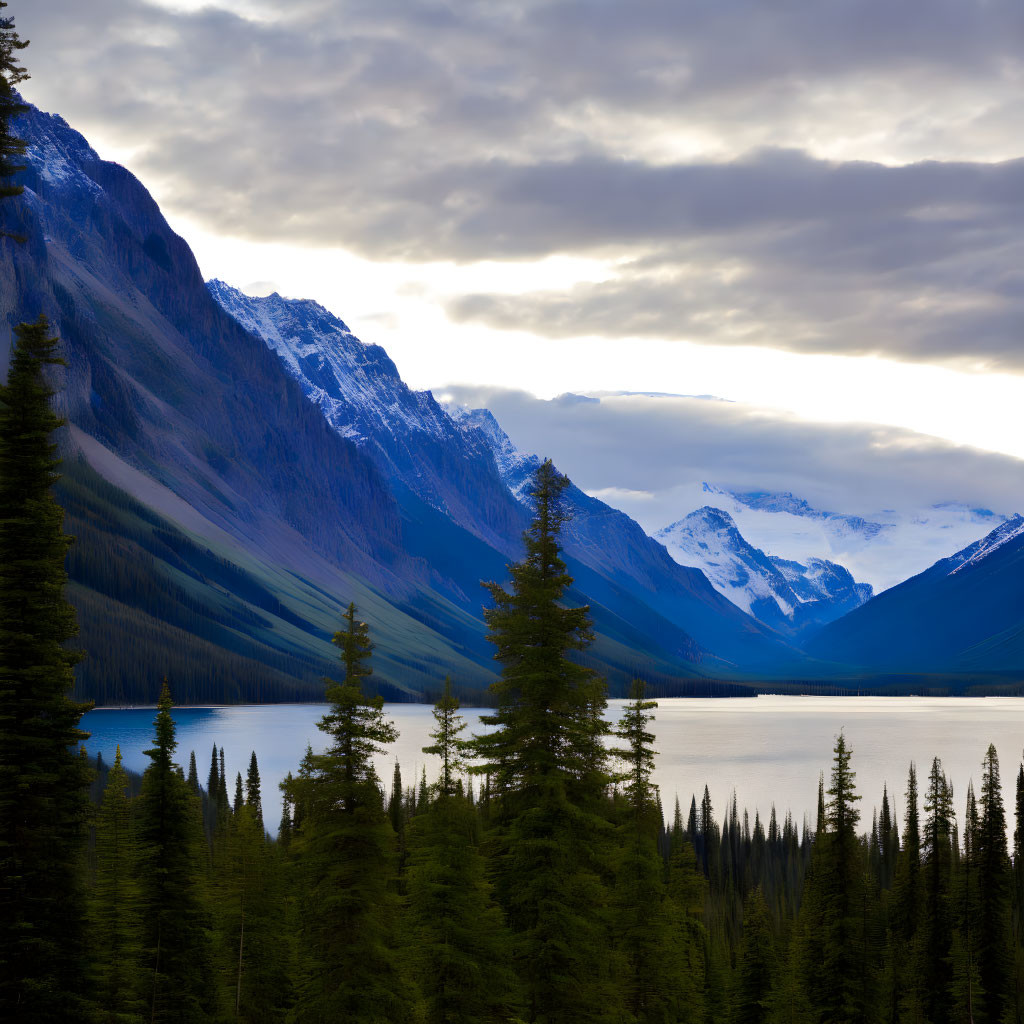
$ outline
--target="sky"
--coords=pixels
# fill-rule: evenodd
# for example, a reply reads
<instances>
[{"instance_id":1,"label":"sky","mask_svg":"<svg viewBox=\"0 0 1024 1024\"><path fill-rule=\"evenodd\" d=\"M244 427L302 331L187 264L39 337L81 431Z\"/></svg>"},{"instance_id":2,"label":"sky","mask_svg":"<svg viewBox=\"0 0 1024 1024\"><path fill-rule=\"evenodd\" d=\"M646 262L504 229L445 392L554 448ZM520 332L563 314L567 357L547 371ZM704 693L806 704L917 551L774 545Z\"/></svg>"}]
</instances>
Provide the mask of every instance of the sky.
<instances>
[{"instance_id":1,"label":"sky","mask_svg":"<svg viewBox=\"0 0 1024 1024\"><path fill-rule=\"evenodd\" d=\"M1024 6L1017 0L789 0L615 0L290 0L10 0L31 74L25 97L80 129L103 157L123 163L147 185L175 229L190 243L204 273L253 293L315 298L343 318L359 337L385 346L409 384L457 401L488 405L518 445L551 457L582 486L630 512L651 532L683 514L702 479L730 488L791 490L830 509L858 513L956 500L1006 513L1024 509L1024 104Z\"/></svg>"}]
</instances>

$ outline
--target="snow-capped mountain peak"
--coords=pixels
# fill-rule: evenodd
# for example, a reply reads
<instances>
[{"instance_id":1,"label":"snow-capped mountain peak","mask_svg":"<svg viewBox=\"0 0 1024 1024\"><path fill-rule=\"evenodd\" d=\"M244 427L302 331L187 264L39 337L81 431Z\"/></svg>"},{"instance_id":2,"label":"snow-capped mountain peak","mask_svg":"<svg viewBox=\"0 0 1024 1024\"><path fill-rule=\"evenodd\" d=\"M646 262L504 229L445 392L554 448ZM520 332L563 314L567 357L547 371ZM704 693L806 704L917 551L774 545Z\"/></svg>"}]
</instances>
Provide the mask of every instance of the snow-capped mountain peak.
<instances>
[{"instance_id":1,"label":"snow-capped mountain peak","mask_svg":"<svg viewBox=\"0 0 1024 1024\"><path fill-rule=\"evenodd\" d=\"M448 415L465 435L479 437L491 451L500 476L518 501L528 503L528 489L534 472L541 460L535 455L525 453L518 449L505 432L491 412L485 408L471 408L453 403L445 403L443 407Z\"/></svg>"},{"instance_id":2,"label":"snow-capped mountain peak","mask_svg":"<svg viewBox=\"0 0 1024 1024\"><path fill-rule=\"evenodd\" d=\"M802 562L770 556L745 540L730 512L713 506L704 506L655 534L676 561L702 570L716 589L735 604L765 623L792 636L836 618L870 598L873 589L868 585L856 583L849 571L840 565L817 557Z\"/></svg>"},{"instance_id":3,"label":"snow-capped mountain peak","mask_svg":"<svg viewBox=\"0 0 1024 1024\"><path fill-rule=\"evenodd\" d=\"M298 380L307 396L321 407L327 420L343 435L358 441L374 436L381 430L392 433L399 429L422 431L436 436L443 432L443 414L428 392L414 392L404 384L394 363L382 347L361 342L342 320L314 300L284 298L276 292L266 297L250 296L215 278L206 285L219 304L249 331L259 337L278 355L292 376Z\"/></svg>"},{"instance_id":4,"label":"snow-capped mountain peak","mask_svg":"<svg viewBox=\"0 0 1024 1024\"><path fill-rule=\"evenodd\" d=\"M818 557L846 566L857 579L871 584L878 593L912 576L976 541L980 533L1009 518L1005 515L960 502L947 501L903 510L884 509L861 515L820 509L805 499L787 491L739 491L704 483L702 489L705 500L712 495L714 505L729 512L743 535L753 545L782 558L805 564Z\"/></svg>"}]
</instances>

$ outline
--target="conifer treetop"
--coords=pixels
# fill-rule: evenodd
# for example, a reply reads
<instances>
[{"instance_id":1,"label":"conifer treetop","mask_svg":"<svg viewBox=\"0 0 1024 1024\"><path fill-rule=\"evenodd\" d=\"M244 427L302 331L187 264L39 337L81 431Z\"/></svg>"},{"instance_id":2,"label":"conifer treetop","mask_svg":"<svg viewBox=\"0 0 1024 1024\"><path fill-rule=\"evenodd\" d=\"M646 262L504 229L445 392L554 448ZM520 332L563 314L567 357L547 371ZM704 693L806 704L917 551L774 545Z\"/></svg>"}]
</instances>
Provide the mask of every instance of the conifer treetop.
<instances>
[{"instance_id":1,"label":"conifer treetop","mask_svg":"<svg viewBox=\"0 0 1024 1024\"><path fill-rule=\"evenodd\" d=\"M440 775L437 785L438 792L444 796L452 796L456 790L456 781L467 769L467 757L472 748L472 741L461 739L459 734L466 728L466 723L459 713L460 701L452 694L450 676L446 676L443 694L432 711L438 727L429 734L435 743L422 748L424 753L440 757L442 762Z\"/></svg>"}]
</instances>

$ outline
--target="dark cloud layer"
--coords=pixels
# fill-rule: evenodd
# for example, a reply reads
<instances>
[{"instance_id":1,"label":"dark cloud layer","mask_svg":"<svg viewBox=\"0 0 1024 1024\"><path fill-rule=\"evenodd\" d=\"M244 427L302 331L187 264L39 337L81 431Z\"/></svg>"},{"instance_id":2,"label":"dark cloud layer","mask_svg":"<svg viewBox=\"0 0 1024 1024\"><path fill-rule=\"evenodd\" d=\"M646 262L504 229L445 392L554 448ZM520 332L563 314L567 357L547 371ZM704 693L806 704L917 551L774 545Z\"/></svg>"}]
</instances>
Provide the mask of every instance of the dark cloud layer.
<instances>
[{"instance_id":1,"label":"dark cloud layer","mask_svg":"<svg viewBox=\"0 0 1024 1024\"><path fill-rule=\"evenodd\" d=\"M859 0L855 3L666 2L350 2L305 0L285 6L252 0L237 13L211 5L187 14L140 0L46 0L13 9L24 35L31 36L29 97L132 154L130 163L165 204L227 234L316 245L340 245L379 259L528 259L562 252L621 260L609 282L557 293L453 296L452 317L553 335L637 335L954 361L1022 368L1024 163L1017 159L1024 9L1016 0ZM816 159L796 148L845 136L890 139L890 161ZM672 147L689 133L709 141L709 154L688 158Z\"/></svg>"}]
</instances>

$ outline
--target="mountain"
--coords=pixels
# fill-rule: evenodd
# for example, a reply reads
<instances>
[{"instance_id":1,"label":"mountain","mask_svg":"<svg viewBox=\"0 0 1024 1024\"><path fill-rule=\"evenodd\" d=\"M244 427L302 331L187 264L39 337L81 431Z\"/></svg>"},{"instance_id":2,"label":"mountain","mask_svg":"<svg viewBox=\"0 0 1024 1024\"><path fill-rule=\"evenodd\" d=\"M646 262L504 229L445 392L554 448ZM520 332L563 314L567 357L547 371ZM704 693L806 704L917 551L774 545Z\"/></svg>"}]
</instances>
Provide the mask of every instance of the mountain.
<instances>
[{"instance_id":1,"label":"mountain","mask_svg":"<svg viewBox=\"0 0 1024 1024\"><path fill-rule=\"evenodd\" d=\"M503 579L529 517L528 495L511 489L492 434L448 415L429 395L407 389L384 351L355 340L343 322L312 302L242 296L223 285L206 286L187 244L171 231L152 198L128 170L103 160L61 118L31 110L17 126L29 143L24 196L3 206L3 229L27 237L25 245L0 240L0 291L9 322L47 313L63 340L68 364L60 400L69 422L61 496L76 543L68 564L88 660L78 669L82 692L104 702L152 700L166 674L179 701L287 699L315 697L337 661L331 642L342 604L354 599L374 629L378 687L392 698L411 698L432 690L447 671L466 692L485 686L496 670L482 619L480 579ZM586 655L620 693L635 671L662 685L797 666L805 659L780 636L724 600L698 571L681 567L623 514L574 490L577 515L566 537L567 561L577 583L569 599L590 603L598 639Z\"/></svg>"},{"instance_id":2,"label":"mountain","mask_svg":"<svg viewBox=\"0 0 1024 1024\"><path fill-rule=\"evenodd\" d=\"M823 558L843 566L858 580L871 584L876 594L920 572L950 552L963 547L1008 518L1003 514L957 502L946 502L902 510L882 509L863 515L823 510L791 492L737 491L703 483L702 501L729 513L743 536L755 547L779 557L805 564L812 558Z\"/></svg>"},{"instance_id":3,"label":"mountain","mask_svg":"<svg viewBox=\"0 0 1024 1024\"><path fill-rule=\"evenodd\" d=\"M265 297L251 297L219 280L208 281L208 290L221 307L251 333L262 339L335 431L367 452L385 476L413 493L448 518L512 558L518 553L517 536L526 524L519 505L511 498L495 467L490 447L472 432L461 431L429 391L415 392L402 381L396 366L381 346L363 343L351 333L343 321L315 301L283 298L276 293Z\"/></svg>"},{"instance_id":4,"label":"mountain","mask_svg":"<svg viewBox=\"0 0 1024 1024\"><path fill-rule=\"evenodd\" d=\"M521 533L530 518L529 484L540 458L518 451L489 411L442 407L430 393L409 390L382 348L359 341L339 318L314 301L270 296L252 298L216 279L207 285L217 302L270 348L335 430L364 449L396 487L399 503L413 515L444 516L508 558L519 557ZM608 637L652 651L667 643L672 653L700 669L726 672L794 663L802 657L771 631L752 622L719 596L700 573L678 565L627 516L571 486L565 497L573 515L563 532L564 548L579 590L592 605L596 623ZM476 602L481 563L467 564L463 591ZM428 535L422 548L408 548L437 564L439 553Z\"/></svg>"},{"instance_id":5,"label":"mountain","mask_svg":"<svg viewBox=\"0 0 1024 1024\"><path fill-rule=\"evenodd\" d=\"M572 485L564 495L571 517L562 532L566 552L639 598L655 594L658 609L671 620L681 623L702 648L717 655L717 669L732 674L783 674L807 668L803 658L781 635L742 611L716 591L702 571L677 563L669 554L664 545L647 536L633 519ZM519 451L488 410L453 407L447 411L466 430L475 430L490 444L498 470L511 493L529 510L529 483L540 457Z\"/></svg>"},{"instance_id":6,"label":"mountain","mask_svg":"<svg viewBox=\"0 0 1024 1024\"><path fill-rule=\"evenodd\" d=\"M70 423L62 498L68 509L68 529L79 537L68 564L88 658L79 671L84 690L102 700L152 700L164 672L172 677L178 699L199 698L198 679L205 699L237 699L243 689L276 698L317 692L320 677L337 662L329 641L337 622L339 598L357 598L383 619L380 657L397 682L389 693L423 688L428 674L403 664L409 650L442 650L445 644L425 616L401 610L427 591L431 568L405 551L400 504L373 463L356 445L337 435L282 370L278 358L211 300L188 246L170 230L149 194L124 168L104 161L62 119L32 109L17 126L29 143L23 197L3 205L4 228L27 238L26 243L0 242L0 291L9 322L45 311L62 337L68 365L60 400ZM490 674L483 643L470 656L449 646L448 663L483 682ZM451 622L469 618L438 596L431 611Z\"/></svg>"},{"instance_id":7,"label":"mountain","mask_svg":"<svg viewBox=\"0 0 1024 1024\"><path fill-rule=\"evenodd\" d=\"M823 628L808 644L808 650L815 656L847 662L869 671L1008 672L1024 670L1024 518L1015 514L976 542L939 561L924 572L880 594L865 605Z\"/></svg>"},{"instance_id":8,"label":"mountain","mask_svg":"<svg viewBox=\"0 0 1024 1024\"><path fill-rule=\"evenodd\" d=\"M729 512L710 506L704 506L654 534L678 563L699 568L718 591L739 607L759 620L786 635L799 638L857 608L872 596L871 585L856 583L848 570L836 563L818 558L807 559L805 563L768 555L748 542L742 535Z\"/></svg>"}]
</instances>

